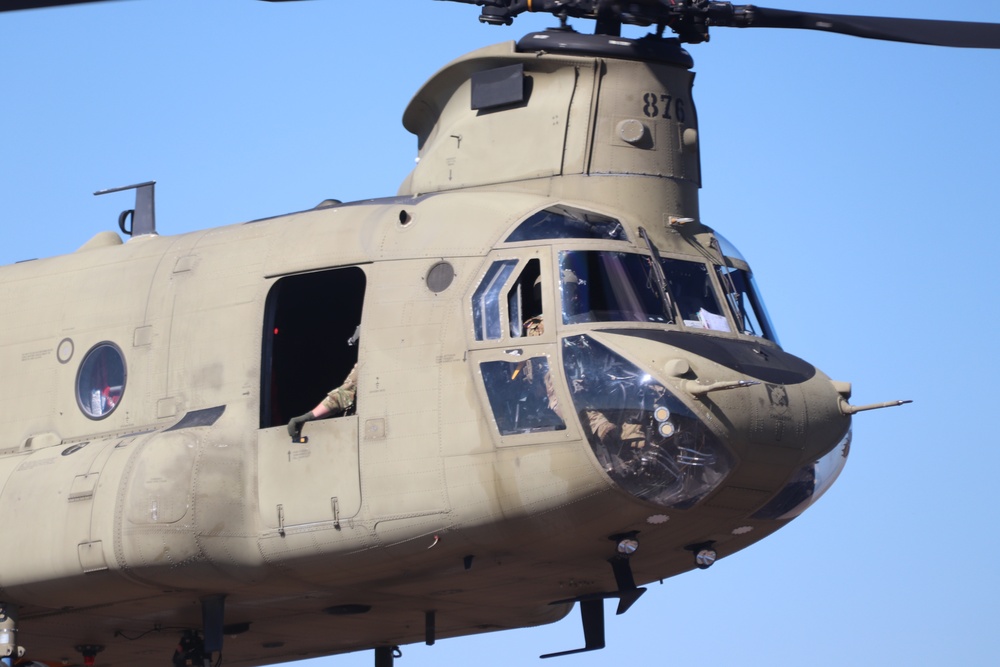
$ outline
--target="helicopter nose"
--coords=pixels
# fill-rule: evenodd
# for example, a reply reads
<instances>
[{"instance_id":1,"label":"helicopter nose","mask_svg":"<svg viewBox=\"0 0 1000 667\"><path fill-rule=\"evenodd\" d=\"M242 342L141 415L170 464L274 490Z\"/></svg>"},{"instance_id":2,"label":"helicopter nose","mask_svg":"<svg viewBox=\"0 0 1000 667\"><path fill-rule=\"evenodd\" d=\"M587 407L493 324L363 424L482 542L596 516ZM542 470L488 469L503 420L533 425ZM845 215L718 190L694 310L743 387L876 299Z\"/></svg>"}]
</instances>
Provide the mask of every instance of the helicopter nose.
<instances>
[{"instance_id":1,"label":"helicopter nose","mask_svg":"<svg viewBox=\"0 0 1000 667\"><path fill-rule=\"evenodd\" d=\"M734 415L734 424L742 425L752 445L782 448L801 452L801 460L814 461L824 456L839 443L850 426L850 417L841 410L842 397L834 383L817 369L813 368L809 378L797 378L784 382L767 381L766 377L748 392L751 404L748 416L740 414L740 405L726 405L724 409Z\"/></svg>"},{"instance_id":2,"label":"helicopter nose","mask_svg":"<svg viewBox=\"0 0 1000 667\"><path fill-rule=\"evenodd\" d=\"M826 376L819 374L813 386L804 388L804 395L812 399L807 405L811 411L811 420L817 433L803 443L804 462L771 500L753 514L752 518L770 520L790 520L798 516L815 503L834 483L844 468L850 452L852 437L850 415L861 409L870 409L875 406L851 409L847 401L851 395L850 384L842 382L827 381ZM837 443L831 448L827 445L835 438ZM903 402L892 402L895 406Z\"/></svg>"},{"instance_id":3,"label":"helicopter nose","mask_svg":"<svg viewBox=\"0 0 1000 667\"><path fill-rule=\"evenodd\" d=\"M729 422L731 435L728 441L735 447L740 464L727 481L727 486L758 490L771 496L767 503L755 510L752 517L756 519L789 520L804 512L828 490L845 466L852 437L850 416L842 410L843 390L842 383L835 383L814 367L809 377L787 382L767 382L767 373L760 373L762 380L744 390L724 392L713 396L719 400L713 407Z\"/></svg>"},{"instance_id":4,"label":"helicopter nose","mask_svg":"<svg viewBox=\"0 0 1000 667\"><path fill-rule=\"evenodd\" d=\"M780 520L789 520L797 517L817 501L834 483L844 468L849 454L852 435L850 428L837 445L826 454L815 461L803 465L784 486L779 493L753 515L753 519Z\"/></svg>"}]
</instances>

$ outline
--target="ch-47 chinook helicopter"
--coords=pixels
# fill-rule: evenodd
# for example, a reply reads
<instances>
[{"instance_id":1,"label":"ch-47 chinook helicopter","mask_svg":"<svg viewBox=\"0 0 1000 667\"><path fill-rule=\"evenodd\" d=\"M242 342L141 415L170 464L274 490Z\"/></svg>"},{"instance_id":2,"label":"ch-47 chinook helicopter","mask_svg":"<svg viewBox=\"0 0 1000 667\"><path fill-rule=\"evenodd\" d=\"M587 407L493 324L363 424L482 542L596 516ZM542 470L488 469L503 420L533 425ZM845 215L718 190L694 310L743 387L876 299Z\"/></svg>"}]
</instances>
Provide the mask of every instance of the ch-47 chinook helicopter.
<instances>
[{"instance_id":1,"label":"ch-47 chinook helicopter","mask_svg":"<svg viewBox=\"0 0 1000 667\"><path fill-rule=\"evenodd\" d=\"M4 310L18 314L1 331L5 449L0 455L2 525L16 535L43 521L30 550L9 550L0 573L3 613L0 653L41 662L121 665L207 663L223 652L223 635L244 635L224 648L225 664L248 665L374 648L376 665L390 665L397 645L556 621L580 604L586 651L603 647L603 600L613 598L627 612L649 582L710 565L788 524L826 490L846 461L853 413L849 388L781 349L745 259L698 218L699 134L691 92L691 60L680 44L705 40L709 26L796 27L954 46L1000 47L998 26L816 15L700 2L536 2L484 4L483 19L504 24L525 10L598 21L595 35L556 29L475 52L438 71L407 107L403 124L419 138L420 162L394 198L345 204L334 202L286 216L177 236L155 234L152 184L138 185L136 209L120 221L132 238L102 232L77 253L0 268ZM349 415L306 423L293 439L286 428L358 363L357 403ZM125 274L130 282L113 300L94 298L86 287ZM656 33L639 41L618 36L621 23L656 26ZM312 308L316 294L338 294L336 310ZM361 325L356 345L343 344Z\"/></svg>"}]
</instances>

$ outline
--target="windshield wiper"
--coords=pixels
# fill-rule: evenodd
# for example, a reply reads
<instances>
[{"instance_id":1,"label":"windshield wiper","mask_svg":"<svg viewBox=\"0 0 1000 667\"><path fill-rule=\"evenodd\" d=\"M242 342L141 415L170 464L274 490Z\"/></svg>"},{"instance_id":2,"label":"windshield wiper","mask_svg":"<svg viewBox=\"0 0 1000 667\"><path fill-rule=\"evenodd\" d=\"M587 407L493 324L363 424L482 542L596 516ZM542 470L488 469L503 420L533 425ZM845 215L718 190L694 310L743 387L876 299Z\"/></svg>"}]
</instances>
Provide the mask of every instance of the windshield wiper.
<instances>
[{"instance_id":1,"label":"windshield wiper","mask_svg":"<svg viewBox=\"0 0 1000 667\"><path fill-rule=\"evenodd\" d=\"M652 264L654 282L664 308L668 324L675 324L673 301L671 297L667 286L667 282L658 250L648 236L647 231L642 227L638 227L639 234L646 244L653 259Z\"/></svg>"},{"instance_id":2,"label":"windshield wiper","mask_svg":"<svg viewBox=\"0 0 1000 667\"><path fill-rule=\"evenodd\" d=\"M741 304L740 292L736 287L731 274L738 269L731 264L724 254L716 237L712 233L710 244L711 248L717 252L721 263L718 273L722 282L728 300L733 310L739 329L744 333L755 335L760 335L755 332L749 320L744 314Z\"/></svg>"}]
</instances>

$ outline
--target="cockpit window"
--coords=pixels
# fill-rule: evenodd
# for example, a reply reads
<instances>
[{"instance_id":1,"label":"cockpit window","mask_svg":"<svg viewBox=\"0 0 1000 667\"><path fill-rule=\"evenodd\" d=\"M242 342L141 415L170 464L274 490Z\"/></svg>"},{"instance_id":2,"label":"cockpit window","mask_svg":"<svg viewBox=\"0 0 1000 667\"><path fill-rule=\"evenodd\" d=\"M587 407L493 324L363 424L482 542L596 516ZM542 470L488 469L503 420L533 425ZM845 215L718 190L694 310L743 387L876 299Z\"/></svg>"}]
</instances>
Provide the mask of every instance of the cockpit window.
<instances>
[{"instance_id":1,"label":"cockpit window","mask_svg":"<svg viewBox=\"0 0 1000 667\"><path fill-rule=\"evenodd\" d=\"M563 362L574 409L580 420L596 458L609 477L627 491L639 497L662 506L682 509L690 507L719 486L732 469L731 459L726 449L708 427L675 396L667 386L635 365L586 335L564 338L563 343Z\"/></svg>"},{"instance_id":2,"label":"cockpit window","mask_svg":"<svg viewBox=\"0 0 1000 667\"><path fill-rule=\"evenodd\" d=\"M595 321L676 322L678 315L667 311L667 305L657 292L652 257L635 253L596 251L565 251L560 254L560 287L562 298L564 324ZM667 285L668 299L685 325L695 328L730 331L728 321L717 298L707 265L678 259L662 258L661 262Z\"/></svg>"},{"instance_id":3,"label":"cockpit window","mask_svg":"<svg viewBox=\"0 0 1000 667\"><path fill-rule=\"evenodd\" d=\"M729 332L730 327L716 296L715 289L710 279L708 268L705 264L665 258L662 261L670 292L685 326Z\"/></svg>"},{"instance_id":4,"label":"cockpit window","mask_svg":"<svg viewBox=\"0 0 1000 667\"><path fill-rule=\"evenodd\" d=\"M480 365L487 394L499 431L502 436L566 429L565 423L559 411L548 359L542 356L516 361L495 361L485 362Z\"/></svg>"},{"instance_id":5,"label":"cockpit window","mask_svg":"<svg viewBox=\"0 0 1000 667\"><path fill-rule=\"evenodd\" d=\"M742 269L717 266L719 278L734 316L742 333L765 338L779 343L752 274Z\"/></svg>"},{"instance_id":6,"label":"cockpit window","mask_svg":"<svg viewBox=\"0 0 1000 667\"><path fill-rule=\"evenodd\" d=\"M624 229L618 219L568 206L558 205L546 209L531 216L518 226L505 241L514 242L549 239L574 238L579 239L628 240Z\"/></svg>"},{"instance_id":7,"label":"cockpit window","mask_svg":"<svg viewBox=\"0 0 1000 667\"><path fill-rule=\"evenodd\" d=\"M539 335L542 319L542 282L540 272L540 263L538 259L530 259L507 294L508 308L510 323L510 336L514 338L531 335Z\"/></svg>"},{"instance_id":8,"label":"cockpit window","mask_svg":"<svg viewBox=\"0 0 1000 667\"><path fill-rule=\"evenodd\" d=\"M736 247L718 232L714 232L714 236L718 243L718 249L725 258L726 267L716 267L722 287L739 330L743 333L768 339L780 344L752 274L748 269L749 265ZM729 260L736 260L736 266Z\"/></svg>"},{"instance_id":9,"label":"cockpit window","mask_svg":"<svg viewBox=\"0 0 1000 667\"><path fill-rule=\"evenodd\" d=\"M475 292L472 299L475 335L477 340L496 340L502 337L502 320L500 308L503 287L517 264L517 259L496 261L492 264Z\"/></svg>"},{"instance_id":10,"label":"cockpit window","mask_svg":"<svg viewBox=\"0 0 1000 667\"><path fill-rule=\"evenodd\" d=\"M595 251L562 251L560 255L560 286L564 324L599 321L669 322L653 282L650 257L634 253Z\"/></svg>"}]
</instances>

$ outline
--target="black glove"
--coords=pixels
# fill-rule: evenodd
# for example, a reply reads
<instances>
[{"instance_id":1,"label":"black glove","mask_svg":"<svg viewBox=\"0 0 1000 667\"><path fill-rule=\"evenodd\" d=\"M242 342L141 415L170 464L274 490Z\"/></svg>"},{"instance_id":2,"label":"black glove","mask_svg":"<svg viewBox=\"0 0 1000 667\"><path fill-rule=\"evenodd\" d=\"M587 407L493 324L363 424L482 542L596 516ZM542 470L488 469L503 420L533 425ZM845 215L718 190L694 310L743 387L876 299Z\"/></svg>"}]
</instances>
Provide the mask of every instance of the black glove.
<instances>
[{"instance_id":1,"label":"black glove","mask_svg":"<svg viewBox=\"0 0 1000 667\"><path fill-rule=\"evenodd\" d=\"M293 440L297 440L300 438L302 427L307 422L316 419L311 410L309 412L297 417L293 417L289 422L287 426L288 432L290 436Z\"/></svg>"}]
</instances>

